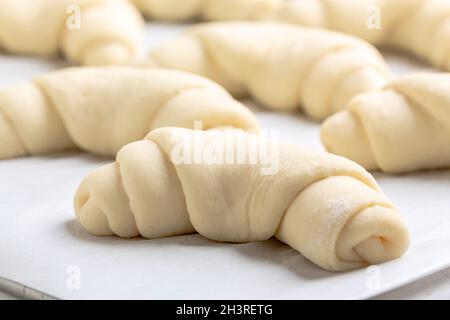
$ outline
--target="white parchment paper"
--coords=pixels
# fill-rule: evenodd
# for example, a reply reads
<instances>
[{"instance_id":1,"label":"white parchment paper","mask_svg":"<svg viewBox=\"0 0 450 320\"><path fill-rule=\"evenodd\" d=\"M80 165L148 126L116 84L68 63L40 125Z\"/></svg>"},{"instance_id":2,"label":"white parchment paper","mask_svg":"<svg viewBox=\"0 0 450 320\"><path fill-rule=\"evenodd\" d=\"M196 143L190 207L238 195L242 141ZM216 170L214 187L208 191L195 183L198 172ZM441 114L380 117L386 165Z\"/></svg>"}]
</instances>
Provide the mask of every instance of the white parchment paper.
<instances>
[{"instance_id":1,"label":"white parchment paper","mask_svg":"<svg viewBox=\"0 0 450 320\"><path fill-rule=\"evenodd\" d=\"M450 171L425 172L399 176L375 175L386 193L405 215L410 228L412 240L411 248L405 257L376 267L338 274L326 272L306 260L294 250L274 240L247 244L223 244L210 241L196 235L155 240L106 238L93 237L83 231L74 218L72 203L74 192L85 175L93 169L112 160L79 153L68 153L46 156L0 161L0 279L0 288L24 286L23 294L36 297L36 290L53 297L67 299L86 298L225 299L287 299L342 298L346 299L367 298L403 285L450 266ZM319 138L319 125L311 122L300 115L282 114L265 111L249 102L265 129L280 129L281 139L318 149L322 149ZM34 75L61 67L65 63L38 59L0 55L0 87L30 79ZM146 33L146 43L150 49L180 31L183 27L149 24ZM397 75L425 68L413 60L394 53L385 55Z\"/></svg>"}]
</instances>

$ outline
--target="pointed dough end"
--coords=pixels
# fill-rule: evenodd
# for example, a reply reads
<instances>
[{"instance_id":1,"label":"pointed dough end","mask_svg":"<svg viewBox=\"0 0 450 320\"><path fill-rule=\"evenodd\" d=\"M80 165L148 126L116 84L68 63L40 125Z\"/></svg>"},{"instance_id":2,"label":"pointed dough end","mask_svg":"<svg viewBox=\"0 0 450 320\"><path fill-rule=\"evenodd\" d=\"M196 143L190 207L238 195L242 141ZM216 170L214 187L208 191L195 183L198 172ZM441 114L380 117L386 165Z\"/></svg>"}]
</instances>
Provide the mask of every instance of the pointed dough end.
<instances>
[{"instance_id":1,"label":"pointed dough end","mask_svg":"<svg viewBox=\"0 0 450 320\"><path fill-rule=\"evenodd\" d=\"M83 65L88 66L96 66L119 65L125 65L131 63L132 57L128 48L120 44L112 43L108 43L106 44L102 44L94 48L87 50L82 62Z\"/></svg>"},{"instance_id":2,"label":"pointed dough end","mask_svg":"<svg viewBox=\"0 0 450 320\"><path fill-rule=\"evenodd\" d=\"M377 170L378 168L372 152L368 138L361 124L351 111L342 111L329 118L322 124L321 131L321 139L327 151L347 158L352 160L363 166L366 170Z\"/></svg>"},{"instance_id":3,"label":"pointed dough end","mask_svg":"<svg viewBox=\"0 0 450 320\"><path fill-rule=\"evenodd\" d=\"M76 193L74 201L75 211L78 219L81 225L90 233L97 236L110 236L114 234L109 225L107 217L103 211L98 207L92 199L91 195L87 187L89 177L83 181Z\"/></svg>"}]
</instances>

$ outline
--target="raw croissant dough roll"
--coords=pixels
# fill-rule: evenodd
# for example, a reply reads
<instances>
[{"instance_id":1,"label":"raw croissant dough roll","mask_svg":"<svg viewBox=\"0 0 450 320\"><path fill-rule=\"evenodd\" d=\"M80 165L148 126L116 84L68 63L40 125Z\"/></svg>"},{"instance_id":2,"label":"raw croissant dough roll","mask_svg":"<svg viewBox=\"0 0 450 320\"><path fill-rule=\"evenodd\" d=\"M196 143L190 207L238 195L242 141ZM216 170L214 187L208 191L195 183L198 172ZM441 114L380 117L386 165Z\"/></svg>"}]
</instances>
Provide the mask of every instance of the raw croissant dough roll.
<instances>
[{"instance_id":1,"label":"raw croissant dough roll","mask_svg":"<svg viewBox=\"0 0 450 320\"><path fill-rule=\"evenodd\" d=\"M154 19L174 21L186 20L195 18L199 18L205 20L237 20L260 19L269 18L273 16L281 3L279 0L132 0L139 9L148 17Z\"/></svg>"},{"instance_id":2,"label":"raw croissant dough roll","mask_svg":"<svg viewBox=\"0 0 450 320\"><path fill-rule=\"evenodd\" d=\"M294 146L269 142L259 136L236 130L225 132L204 132L178 128L161 128L150 133L146 139L125 146L118 154L116 163L104 166L91 173L81 184L76 194L74 202L78 219L87 230L96 235L118 235L122 237L140 236L151 238L189 234L195 231L210 239L225 242L242 242L266 240L274 236L297 250L309 259L323 268L335 271L342 271L379 263L400 257L408 248L409 236L403 218L382 192L370 174L356 164L346 159L324 153L313 153ZM263 175L263 169L269 167L269 161L226 162L243 154L250 159L252 153L244 150L253 150L255 154L270 154L272 168L279 168ZM195 157L202 154L204 161L195 162ZM206 158L214 149L217 157Z\"/></svg>"},{"instance_id":3,"label":"raw croissant dough roll","mask_svg":"<svg viewBox=\"0 0 450 320\"><path fill-rule=\"evenodd\" d=\"M445 0L298 0L148 0L134 0L140 9L150 17L167 20L180 20L198 17L207 20L275 20L289 22L306 26L318 27L347 33L361 38L375 45L395 47L409 51L427 60L435 66L450 71L450 1Z\"/></svg>"},{"instance_id":4,"label":"raw croissant dough roll","mask_svg":"<svg viewBox=\"0 0 450 320\"><path fill-rule=\"evenodd\" d=\"M245 129L258 129L258 125L252 113L244 106L235 100L222 88L207 79L177 71L163 70L147 70L123 67L101 67L97 68L76 68L50 73L40 77L31 82L11 87L0 91L0 159L59 151L76 147L89 152L109 156L114 155L124 144L143 139L150 130L165 126L193 127L195 121L202 121L204 128L227 126Z\"/></svg>"},{"instance_id":5,"label":"raw croissant dough roll","mask_svg":"<svg viewBox=\"0 0 450 320\"><path fill-rule=\"evenodd\" d=\"M64 55L74 63L85 65L97 65L126 64L131 62L140 50L143 30L143 21L138 11L126 1L119 0L0 0L0 48L12 53L46 55L55 55L58 51L62 51ZM79 26L75 23L79 17Z\"/></svg>"},{"instance_id":6,"label":"raw croissant dough roll","mask_svg":"<svg viewBox=\"0 0 450 320\"><path fill-rule=\"evenodd\" d=\"M152 19L175 21L179 21L193 19L198 19L210 21L253 20L273 20L299 23L307 25L320 25L323 17L323 13L316 0L302 0L298 1L288 0L132 0L139 9L147 16Z\"/></svg>"},{"instance_id":7,"label":"raw croissant dough roll","mask_svg":"<svg viewBox=\"0 0 450 320\"><path fill-rule=\"evenodd\" d=\"M428 73L422 73L404 77L394 81L385 88L377 92L360 95L352 100L347 110L337 114L327 120L322 127L322 140L328 151L350 158L370 170L380 170L393 173L407 172L422 169L430 169L450 167L450 74Z\"/></svg>"},{"instance_id":8,"label":"raw croissant dough roll","mask_svg":"<svg viewBox=\"0 0 450 320\"><path fill-rule=\"evenodd\" d=\"M306 113L315 119L322 120L343 108L351 98L360 93L374 90L384 86L391 76L383 59L375 48L356 38L323 30L307 29L286 24L266 23L237 22L235 23L212 23L193 28L184 35L164 45L152 53L150 60L150 66L178 69L206 76L221 84L234 95L250 94L270 109L289 111L303 107Z\"/></svg>"},{"instance_id":9,"label":"raw croissant dough roll","mask_svg":"<svg viewBox=\"0 0 450 320\"><path fill-rule=\"evenodd\" d=\"M376 45L397 47L414 53L428 60L435 66L450 71L450 1L446 0L367 0L363 1L353 0L302 0L291 3L291 20L301 24L345 32L362 38Z\"/></svg>"}]
</instances>

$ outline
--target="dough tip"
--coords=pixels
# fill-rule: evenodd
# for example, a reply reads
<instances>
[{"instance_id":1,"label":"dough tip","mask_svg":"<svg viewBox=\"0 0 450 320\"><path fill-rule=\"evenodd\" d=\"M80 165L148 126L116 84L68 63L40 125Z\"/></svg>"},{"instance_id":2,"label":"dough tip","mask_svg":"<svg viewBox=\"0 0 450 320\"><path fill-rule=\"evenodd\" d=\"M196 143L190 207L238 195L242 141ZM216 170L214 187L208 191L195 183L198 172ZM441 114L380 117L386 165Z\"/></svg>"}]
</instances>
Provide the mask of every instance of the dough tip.
<instances>
[{"instance_id":1,"label":"dough tip","mask_svg":"<svg viewBox=\"0 0 450 320\"><path fill-rule=\"evenodd\" d=\"M132 56L129 49L122 45L113 43L109 43L100 45L92 49L87 50L83 60L82 64L88 66L93 66L122 65L126 65L132 62Z\"/></svg>"},{"instance_id":2,"label":"dough tip","mask_svg":"<svg viewBox=\"0 0 450 320\"><path fill-rule=\"evenodd\" d=\"M109 236L114 234L109 225L108 219L104 212L92 201L92 196L88 189L89 179L89 175L82 183L78 189L75 196L74 200L74 204L76 215L81 225L90 233L99 236Z\"/></svg>"},{"instance_id":3,"label":"dough tip","mask_svg":"<svg viewBox=\"0 0 450 320\"><path fill-rule=\"evenodd\" d=\"M353 112L347 110L338 113L330 117L322 124L321 131L321 139L324 146L328 152L345 157L356 162L361 165L367 170L376 170L378 167L375 161L368 138L361 124L352 113Z\"/></svg>"}]
</instances>

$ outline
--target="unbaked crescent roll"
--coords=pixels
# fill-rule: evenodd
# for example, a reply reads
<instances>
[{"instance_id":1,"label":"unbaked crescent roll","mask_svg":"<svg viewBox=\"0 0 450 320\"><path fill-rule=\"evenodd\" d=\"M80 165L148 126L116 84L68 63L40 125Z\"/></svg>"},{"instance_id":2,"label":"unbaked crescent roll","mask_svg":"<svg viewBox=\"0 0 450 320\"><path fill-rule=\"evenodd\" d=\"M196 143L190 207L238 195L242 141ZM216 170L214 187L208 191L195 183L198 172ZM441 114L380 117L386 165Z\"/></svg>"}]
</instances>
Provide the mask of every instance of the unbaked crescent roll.
<instances>
[{"instance_id":1,"label":"unbaked crescent roll","mask_svg":"<svg viewBox=\"0 0 450 320\"><path fill-rule=\"evenodd\" d=\"M321 28L344 32L361 38L377 46L385 46L398 48L412 52L428 61L437 67L450 71L450 1L445 0L289 0L140 0L133 0L148 17L166 20L183 20L197 17L204 20L270 20L283 21L306 26Z\"/></svg>"},{"instance_id":2,"label":"unbaked crescent roll","mask_svg":"<svg viewBox=\"0 0 450 320\"><path fill-rule=\"evenodd\" d=\"M150 66L155 66L182 70L206 76L221 84L234 95L250 94L264 105L274 110L291 111L302 107L307 114L317 120L322 120L343 108L351 98L360 93L374 90L384 86L390 77L390 73L383 59L375 48L356 38L323 30L310 29L284 24L260 22L234 22L229 23L212 23L194 27L183 35L155 50L150 56Z\"/></svg>"},{"instance_id":3,"label":"unbaked crescent roll","mask_svg":"<svg viewBox=\"0 0 450 320\"><path fill-rule=\"evenodd\" d=\"M450 1L446 0L367 0L363 1L353 0L302 0L300 1L291 1L290 7L290 20L304 25L326 28L355 35L376 45L394 47L410 51L427 60L435 66L450 71Z\"/></svg>"},{"instance_id":4,"label":"unbaked crescent roll","mask_svg":"<svg viewBox=\"0 0 450 320\"><path fill-rule=\"evenodd\" d=\"M299 23L304 25L321 26L324 22L324 13L320 3L315 0L239 0L131 0L148 18L169 21L179 21L197 19L209 21L262 20L270 20Z\"/></svg>"},{"instance_id":5,"label":"unbaked crescent roll","mask_svg":"<svg viewBox=\"0 0 450 320\"><path fill-rule=\"evenodd\" d=\"M97 169L81 182L74 201L77 217L84 228L94 235L155 238L188 234L197 232L212 240L226 242L262 241L275 237L294 248L310 260L326 270L342 271L379 263L400 257L408 248L409 236L403 218L382 192L370 174L352 161L326 153L316 153L237 130L225 131L200 131L178 128L160 128L150 133L146 139L126 146L119 151L116 162Z\"/></svg>"},{"instance_id":6,"label":"unbaked crescent roll","mask_svg":"<svg viewBox=\"0 0 450 320\"><path fill-rule=\"evenodd\" d=\"M282 3L278 0L131 0L148 18L155 19L173 21L178 21L187 20L195 18L199 18L203 20L235 20L268 19L274 16Z\"/></svg>"},{"instance_id":7,"label":"unbaked crescent roll","mask_svg":"<svg viewBox=\"0 0 450 320\"><path fill-rule=\"evenodd\" d=\"M430 73L421 73L404 77L394 81L385 88L377 92L360 95L351 101L347 110L337 114L327 120L322 126L322 142L329 151L344 156L357 162L369 170L380 170L392 173L408 172L423 169L450 168L450 74Z\"/></svg>"},{"instance_id":8,"label":"unbaked crescent roll","mask_svg":"<svg viewBox=\"0 0 450 320\"><path fill-rule=\"evenodd\" d=\"M127 64L134 60L141 48L143 29L143 21L138 11L129 2L122 0L0 0L0 48L12 53L44 55L54 55L60 51L72 62L83 65L100 65Z\"/></svg>"},{"instance_id":9,"label":"unbaked crescent roll","mask_svg":"<svg viewBox=\"0 0 450 320\"><path fill-rule=\"evenodd\" d=\"M258 130L258 125L253 114L244 106L235 100L221 87L206 79L193 75L177 71L154 69L150 70L122 67L74 68L50 73L39 77L31 82L11 87L0 91L0 159L59 151L76 147L89 152L112 157L125 144L142 139L153 129L165 126L193 127L195 121L201 121L205 129L223 126Z\"/></svg>"}]
</instances>

